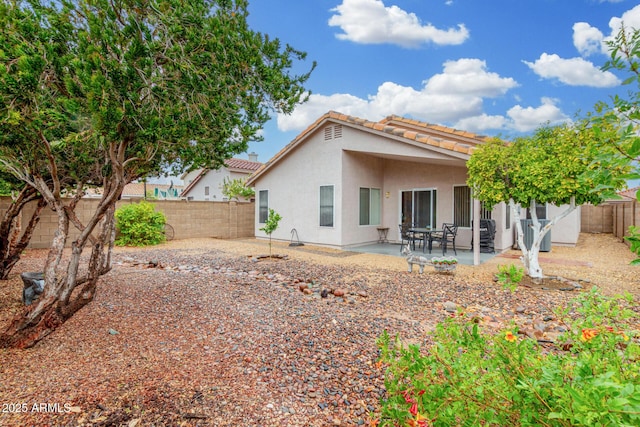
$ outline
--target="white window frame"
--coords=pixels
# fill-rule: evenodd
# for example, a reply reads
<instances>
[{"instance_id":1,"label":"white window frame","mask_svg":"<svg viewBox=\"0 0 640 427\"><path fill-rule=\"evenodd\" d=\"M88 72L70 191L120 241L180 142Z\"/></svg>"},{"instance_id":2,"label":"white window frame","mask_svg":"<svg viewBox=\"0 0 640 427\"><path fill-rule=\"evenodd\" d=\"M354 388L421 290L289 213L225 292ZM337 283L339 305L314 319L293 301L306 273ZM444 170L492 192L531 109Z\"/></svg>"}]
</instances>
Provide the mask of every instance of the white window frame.
<instances>
[{"instance_id":1,"label":"white window frame","mask_svg":"<svg viewBox=\"0 0 640 427\"><path fill-rule=\"evenodd\" d=\"M335 225L335 185L331 184L325 185L320 185L318 195L318 209L319 207L318 216L318 223L320 227L325 228L333 228ZM323 225L322 222L322 188L325 188L329 186L332 190L331 213L331 225Z\"/></svg>"},{"instance_id":2,"label":"white window frame","mask_svg":"<svg viewBox=\"0 0 640 427\"><path fill-rule=\"evenodd\" d=\"M382 195L381 188L373 187L369 187L360 186L358 189L358 214L358 222L359 226L380 226L382 217ZM362 214L361 209L361 190L363 189L369 190L369 205L368 220L368 224L362 224L361 221ZM376 190L378 193L378 209L377 216L378 220L377 223L372 223L371 219L373 215L372 204L372 190Z\"/></svg>"},{"instance_id":3,"label":"white window frame","mask_svg":"<svg viewBox=\"0 0 640 427\"><path fill-rule=\"evenodd\" d=\"M259 190L258 193L258 221L260 224L264 224L268 218L269 208L269 190L264 189L266 190ZM266 217L263 222L262 220L263 207L262 204L262 193L266 194Z\"/></svg>"}]
</instances>

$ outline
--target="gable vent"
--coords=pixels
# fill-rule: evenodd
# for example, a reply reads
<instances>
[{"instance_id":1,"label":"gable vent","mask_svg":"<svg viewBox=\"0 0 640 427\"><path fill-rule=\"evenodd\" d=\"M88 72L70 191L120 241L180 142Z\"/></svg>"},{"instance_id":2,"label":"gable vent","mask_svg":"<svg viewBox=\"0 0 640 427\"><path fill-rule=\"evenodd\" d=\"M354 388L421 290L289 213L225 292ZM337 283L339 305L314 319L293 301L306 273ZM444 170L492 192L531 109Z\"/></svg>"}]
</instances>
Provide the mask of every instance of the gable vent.
<instances>
[{"instance_id":1,"label":"gable vent","mask_svg":"<svg viewBox=\"0 0 640 427\"><path fill-rule=\"evenodd\" d=\"M342 137L342 125L331 125L333 126L329 126L325 127L324 132L324 140L326 141L334 139L337 139Z\"/></svg>"}]
</instances>

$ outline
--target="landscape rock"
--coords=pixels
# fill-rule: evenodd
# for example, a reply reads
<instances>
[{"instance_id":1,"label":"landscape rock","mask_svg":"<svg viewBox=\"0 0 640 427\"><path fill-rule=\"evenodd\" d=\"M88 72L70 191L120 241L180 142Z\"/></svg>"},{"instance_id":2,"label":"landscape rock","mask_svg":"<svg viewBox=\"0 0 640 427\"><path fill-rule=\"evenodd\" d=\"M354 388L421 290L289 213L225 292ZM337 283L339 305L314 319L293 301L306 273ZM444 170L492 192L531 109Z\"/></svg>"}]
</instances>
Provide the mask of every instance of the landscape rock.
<instances>
[{"instance_id":1,"label":"landscape rock","mask_svg":"<svg viewBox=\"0 0 640 427\"><path fill-rule=\"evenodd\" d=\"M448 301L443 304L443 307L447 312L454 313L457 311L457 305L454 303L450 301Z\"/></svg>"}]
</instances>

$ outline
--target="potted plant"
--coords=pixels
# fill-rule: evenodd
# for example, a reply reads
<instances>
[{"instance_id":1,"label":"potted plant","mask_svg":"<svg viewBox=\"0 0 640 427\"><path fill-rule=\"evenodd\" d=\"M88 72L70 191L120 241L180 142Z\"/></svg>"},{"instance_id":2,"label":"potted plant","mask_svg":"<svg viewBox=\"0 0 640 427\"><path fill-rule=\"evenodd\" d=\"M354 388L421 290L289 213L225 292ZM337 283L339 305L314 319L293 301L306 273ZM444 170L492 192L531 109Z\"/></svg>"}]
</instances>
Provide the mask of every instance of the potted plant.
<instances>
[{"instance_id":1,"label":"potted plant","mask_svg":"<svg viewBox=\"0 0 640 427\"><path fill-rule=\"evenodd\" d=\"M431 261L436 271L454 271L458 263L457 258L444 256L442 257L432 257Z\"/></svg>"}]
</instances>

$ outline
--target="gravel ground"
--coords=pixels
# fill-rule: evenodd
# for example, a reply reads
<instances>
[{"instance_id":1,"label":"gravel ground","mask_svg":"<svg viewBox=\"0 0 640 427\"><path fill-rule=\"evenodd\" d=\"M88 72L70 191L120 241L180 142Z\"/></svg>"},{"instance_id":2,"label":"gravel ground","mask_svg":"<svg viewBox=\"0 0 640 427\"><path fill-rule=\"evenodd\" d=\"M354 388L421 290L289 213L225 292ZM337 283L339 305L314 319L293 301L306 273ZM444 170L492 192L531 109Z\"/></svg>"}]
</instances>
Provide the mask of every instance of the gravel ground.
<instances>
[{"instance_id":1,"label":"gravel ground","mask_svg":"<svg viewBox=\"0 0 640 427\"><path fill-rule=\"evenodd\" d=\"M0 426L35 425L154 426L341 426L368 425L376 416L384 389L382 373L376 366L377 355L376 340L384 330L401 336L405 342L430 345L429 333L435 324L457 309L479 318L485 329L490 331L515 321L525 333L552 338L559 330L551 309L565 303L577 293L521 287L514 292L505 291L493 282L497 264L517 263L516 252L507 253L479 267L459 266L455 275L433 273L428 266L424 274L406 273L406 262L400 257L345 253L329 249L308 247L290 248L285 244L275 244L273 251L286 259L260 259L256 256L269 253L265 242L251 239L237 240L196 239L172 242L152 249L118 248L113 271L103 278L96 299L49 337L28 351L0 350ZM624 245L609 235L582 235L577 248L556 248L540 257L546 273L571 278L586 288L596 284L608 295L628 290L640 299L638 268L627 265L634 257ZM0 328L21 308L19 272L41 269L45 251L28 251L9 281L0 288Z\"/></svg>"}]
</instances>

